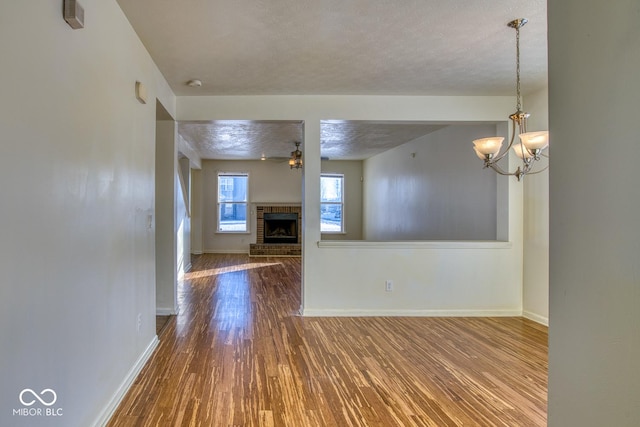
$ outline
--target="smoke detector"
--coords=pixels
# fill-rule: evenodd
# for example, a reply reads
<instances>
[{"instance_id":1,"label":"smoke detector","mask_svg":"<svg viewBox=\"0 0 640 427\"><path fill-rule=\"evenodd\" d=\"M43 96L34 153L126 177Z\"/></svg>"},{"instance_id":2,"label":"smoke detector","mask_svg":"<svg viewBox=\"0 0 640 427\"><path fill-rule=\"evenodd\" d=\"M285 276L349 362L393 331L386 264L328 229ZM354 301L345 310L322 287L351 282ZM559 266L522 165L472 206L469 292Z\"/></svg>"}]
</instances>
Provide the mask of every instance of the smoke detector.
<instances>
[{"instance_id":1,"label":"smoke detector","mask_svg":"<svg viewBox=\"0 0 640 427\"><path fill-rule=\"evenodd\" d=\"M192 79L188 81L187 80L186 84L191 87L201 87L202 85L202 81L198 79Z\"/></svg>"}]
</instances>

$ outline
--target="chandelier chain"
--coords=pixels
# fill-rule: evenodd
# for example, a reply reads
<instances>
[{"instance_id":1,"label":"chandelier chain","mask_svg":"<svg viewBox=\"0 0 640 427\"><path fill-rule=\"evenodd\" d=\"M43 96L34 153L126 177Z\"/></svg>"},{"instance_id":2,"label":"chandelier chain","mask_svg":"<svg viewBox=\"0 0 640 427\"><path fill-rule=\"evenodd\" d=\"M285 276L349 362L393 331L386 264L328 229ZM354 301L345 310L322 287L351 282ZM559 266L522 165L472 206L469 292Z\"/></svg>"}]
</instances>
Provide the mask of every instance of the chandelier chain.
<instances>
[{"instance_id":1,"label":"chandelier chain","mask_svg":"<svg viewBox=\"0 0 640 427\"><path fill-rule=\"evenodd\" d=\"M520 18L507 23L508 26L516 30L516 89L517 111L510 115L511 125L511 137L505 150L501 149L504 138L499 136L478 139L473 141L475 151L477 156L484 160L484 167L493 169L499 175L515 176L519 182L526 174L537 174L547 169L548 165L541 170L533 171L534 163L543 157L548 158L542 151L549 146L549 131L527 132L526 123L529 114L522 111L522 103L520 69L520 28L529 21L525 18ZM522 165L518 166L515 172L504 171L497 163L511 152L511 147L522 161ZM515 146L514 144L517 131L521 142Z\"/></svg>"},{"instance_id":2,"label":"chandelier chain","mask_svg":"<svg viewBox=\"0 0 640 427\"><path fill-rule=\"evenodd\" d=\"M520 26L516 26L516 82L517 104L517 110L518 112L522 111L521 95L520 74Z\"/></svg>"}]
</instances>

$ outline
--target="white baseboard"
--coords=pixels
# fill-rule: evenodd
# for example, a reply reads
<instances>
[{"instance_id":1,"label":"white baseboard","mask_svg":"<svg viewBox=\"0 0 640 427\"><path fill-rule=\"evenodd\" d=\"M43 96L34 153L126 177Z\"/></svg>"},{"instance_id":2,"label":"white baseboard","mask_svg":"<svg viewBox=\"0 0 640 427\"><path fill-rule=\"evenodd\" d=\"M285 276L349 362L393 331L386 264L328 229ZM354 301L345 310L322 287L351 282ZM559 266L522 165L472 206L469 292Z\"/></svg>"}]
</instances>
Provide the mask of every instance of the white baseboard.
<instances>
[{"instance_id":1,"label":"white baseboard","mask_svg":"<svg viewBox=\"0 0 640 427\"><path fill-rule=\"evenodd\" d=\"M402 316L411 317L518 317L522 316L522 310L378 310L356 309L345 309L341 310L329 309L304 309L301 316L308 317L404 317Z\"/></svg>"},{"instance_id":2,"label":"white baseboard","mask_svg":"<svg viewBox=\"0 0 640 427\"><path fill-rule=\"evenodd\" d=\"M248 254L248 250L239 249L235 250L228 250L222 249L218 250L210 249L209 250L205 250L204 253L209 254Z\"/></svg>"},{"instance_id":3,"label":"white baseboard","mask_svg":"<svg viewBox=\"0 0 640 427\"><path fill-rule=\"evenodd\" d=\"M161 307L157 307L156 310L156 315L161 316L172 315L176 315L179 313L179 309L177 306L173 308Z\"/></svg>"},{"instance_id":4,"label":"white baseboard","mask_svg":"<svg viewBox=\"0 0 640 427\"><path fill-rule=\"evenodd\" d=\"M527 318L528 319L541 324L548 327L549 325L549 321L548 317L544 317L534 313L527 311L523 311L523 317Z\"/></svg>"},{"instance_id":5,"label":"white baseboard","mask_svg":"<svg viewBox=\"0 0 640 427\"><path fill-rule=\"evenodd\" d=\"M155 335L147 347L134 364L125 377L123 381L114 394L107 405L99 415L96 421L93 425L102 427L106 425L119 405L140 372L153 353L159 343L157 335Z\"/></svg>"}]
</instances>

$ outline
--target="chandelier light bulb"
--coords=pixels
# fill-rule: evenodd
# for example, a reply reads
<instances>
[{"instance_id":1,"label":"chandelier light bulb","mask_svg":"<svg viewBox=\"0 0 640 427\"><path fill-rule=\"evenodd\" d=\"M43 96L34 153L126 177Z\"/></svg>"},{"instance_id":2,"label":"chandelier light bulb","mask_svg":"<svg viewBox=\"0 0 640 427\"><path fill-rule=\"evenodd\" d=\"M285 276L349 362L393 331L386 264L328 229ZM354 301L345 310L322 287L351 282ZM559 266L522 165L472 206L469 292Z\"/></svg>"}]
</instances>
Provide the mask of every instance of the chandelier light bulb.
<instances>
[{"instance_id":1,"label":"chandelier light bulb","mask_svg":"<svg viewBox=\"0 0 640 427\"><path fill-rule=\"evenodd\" d=\"M490 137L486 138L478 139L473 141L474 147L477 151L485 156L489 155L494 156L498 154L502 146L502 143L504 139L503 137Z\"/></svg>"},{"instance_id":2,"label":"chandelier light bulb","mask_svg":"<svg viewBox=\"0 0 640 427\"><path fill-rule=\"evenodd\" d=\"M530 132L524 133L519 135L523 145L530 151L538 150L542 150L548 147L549 143L549 135L548 131L540 131L536 132Z\"/></svg>"},{"instance_id":3,"label":"chandelier light bulb","mask_svg":"<svg viewBox=\"0 0 640 427\"><path fill-rule=\"evenodd\" d=\"M513 145L513 149L515 153L520 159L525 160L532 159L530 158L534 157L532 153L521 143Z\"/></svg>"}]
</instances>

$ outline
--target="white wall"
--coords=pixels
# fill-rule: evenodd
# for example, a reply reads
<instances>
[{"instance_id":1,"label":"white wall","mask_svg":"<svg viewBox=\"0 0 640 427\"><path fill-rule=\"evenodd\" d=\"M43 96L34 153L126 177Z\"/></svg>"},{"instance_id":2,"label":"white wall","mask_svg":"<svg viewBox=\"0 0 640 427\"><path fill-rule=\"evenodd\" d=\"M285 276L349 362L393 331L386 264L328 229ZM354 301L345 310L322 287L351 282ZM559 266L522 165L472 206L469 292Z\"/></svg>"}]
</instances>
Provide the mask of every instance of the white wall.
<instances>
[{"instance_id":1,"label":"white wall","mask_svg":"<svg viewBox=\"0 0 640 427\"><path fill-rule=\"evenodd\" d=\"M177 202L181 197L177 173L177 126L174 120L158 120L156 124L155 181L155 206L156 220L155 237L156 249L155 254L156 276L156 313L163 315L174 314L178 312L177 295L177 282L178 278L177 259L183 254L178 249L178 241L177 225L180 220Z\"/></svg>"},{"instance_id":2,"label":"white wall","mask_svg":"<svg viewBox=\"0 0 640 427\"><path fill-rule=\"evenodd\" d=\"M640 95L640 5L637 0L606 2L595 0L553 0L548 3L549 23L549 120L552 145L550 179L550 260L549 427L637 426L640 419L640 229L638 222L640 207L640 188L636 174L638 145L637 107Z\"/></svg>"},{"instance_id":3,"label":"white wall","mask_svg":"<svg viewBox=\"0 0 640 427\"><path fill-rule=\"evenodd\" d=\"M471 148L474 139L497 135L496 125L481 125L449 126L370 158L364 162L364 194L366 218L364 229L365 239L378 241L401 240L497 240L497 204L496 173L482 168L482 163Z\"/></svg>"},{"instance_id":4,"label":"white wall","mask_svg":"<svg viewBox=\"0 0 640 427\"><path fill-rule=\"evenodd\" d=\"M542 324L548 325L549 299L549 170L537 174L524 177L524 262L523 281L524 285L523 306L523 315ZM548 130L548 90L545 88L525 96L525 110L531 114L528 123L528 131ZM540 162L540 168L544 168L548 163L548 159L544 158ZM554 149L548 148L547 153Z\"/></svg>"},{"instance_id":5,"label":"white wall","mask_svg":"<svg viewBox=\"0 0 640 427\"><path fill-rule=\"evenodd\" d=\"M191 252L194 254L202 254L204 250L203 241L203 190L202 169L192 169L191 203L191 234L190 238L191 242Z\"/></svg>"},{"instance_id":6,"label":"white wall","mask_svg":"<svg viewBox=\"0 0 640 427\"><path fill-rule=\"evenodd\" d=\"M363 161L329 160L323 160L321 163L321 169L322 173L335 173L344 175L344 210L343 214L344 228L344 233L322 233L322 240L362 240L362 218L363 214L362 207L362 165Z\"/></svg>"},{"instance_id":7,"label":"white wall","mask_svg":"<svg viewBox=\"0 0 640 427\"><path fill-rule=\"evenodd\" d=\"M0 223L0 268L3 274L0 289L0 370L0 426L89 426L103 419L147 353L155 344L154 191L155 99L160 98L171 114L175 114L175 98L114 0L84 0L86 29L73 30L63 21L60 1L4 1L0 7L0 55L2 62L0 117L1 138L0 178L6 185L1 186ZM49 387L58 394L53 409L63 409L61 417L36 419L12 415L12 410L22 408L17 396L25 387L39 391ZM143 106L134 97L135 80L145 83L150 102Z\"/></svg>"},{"instance_id":8,"label":"white wall","mask_svg":"<svg viewBox=\"0 0 640 427\"><path fill-rule=\"evenodd\" d=\"M202 179L203 233L204 251L212 253L218 252L227 253L248 253L250 243L256 243L255 205L266 204L287 204L300 205L302 200L302 171L290 168L287 161L240 161L202 160ZM249 232L245 234L217 233L217 172L249 172L249 201L250 205Z\"/></svg>"},{"instance_id":9,"label":"white wall","mask_svg":"<svg viewBox=\"0 0 640 427\"><path fill-rule=\"evenodd\" d=\"M178 173L175 180L176 192L176 199L175 203L177 210L177 220L176 229L177 247L178 251L176 264L177 268L178 279L182 278L185 272L189 270L191 266L191 220L190 216L191 200L191 174L190 161L187 157L178 158Z\"/></svg>"},{"instance_id":10,"label":"white wall","mask_svg":"<svg viewBox=\"0 0 640 427\"><path fill-rule=\"evenodd\" d=\"M303 216L304 220L303 253L303 311L305 315L354 314L410 314L521 315L522 308L522 186L513 179L498 178L498 185L508 185L508 198L505 202L509 243L460 242L453 245L447 242L372 244L368 242L320 241L320 120L408 120L441 122L504 122L515 105L513 97L331 96L238 96L202 97L177 97L178 120L242 119L247 120L304 120ZM387 278L395 281L397 290L391 293L384 292L384 282ZM498 216L505 215L500 209Z\"/></svg>"}]
</instances>

